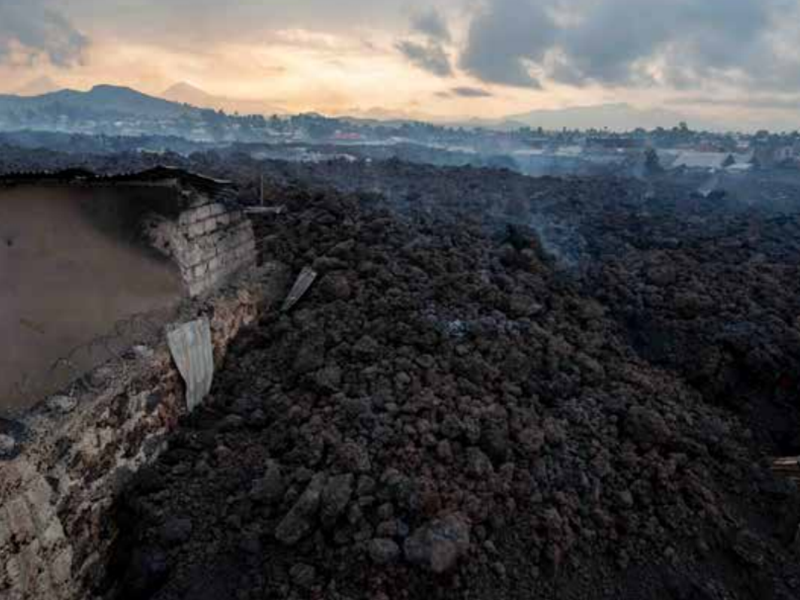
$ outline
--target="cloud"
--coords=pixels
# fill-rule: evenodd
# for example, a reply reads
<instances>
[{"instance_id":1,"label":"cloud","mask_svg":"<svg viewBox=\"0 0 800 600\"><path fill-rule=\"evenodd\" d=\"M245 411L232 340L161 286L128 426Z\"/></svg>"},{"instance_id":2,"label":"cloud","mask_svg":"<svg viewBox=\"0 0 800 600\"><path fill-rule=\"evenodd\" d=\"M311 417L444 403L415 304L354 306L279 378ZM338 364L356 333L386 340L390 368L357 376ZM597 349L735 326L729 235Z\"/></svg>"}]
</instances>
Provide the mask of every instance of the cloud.
<instances>
[{"instance_id":1,"label":"cloud","mask_svg":"<svg viewBox=\"0 0 800 600\"><path fill-rule=\"evenodd\" d=\"M22 60L30 63L40 57L44 57L55 66L67 67L80 63L89 44L88 38L76 29L65 16L50 6L46 0L0 0L0 63Z\"/></svg>"},{"instance_id":2,"label":"cloud","mask_svg":"<svg viewBox=\"0 0 800 600\"><path fill-rule=\"evenodd\" d=\"M436 9L432 8L422 12L416 13L412 16L411 23L412 30L428 37L429 39L445 43L452 42L451 34L448 26L441 14Z\"/></svg>"},{"instance_id":3,"label":"cloud","mask_svg":"<svg viewBox=\"0 0 800 600\"><path fill-rule=\"evenodd\" d=\"M440 77L448 77L453 75L453 69L448 56L443 47L439 44L429 42L426 44L422 44L412 41L407 40L398 42L396 46L398 50L406 59L419 68Z\"/></svg>"},{"instance_id":4,"label":"cloud","mask_svg":"<svg viewBox=\"0 0 800 600\"><path fill-rule=\"evenodd\" d=\"M482 81L520 87L537 87L542 78L574 86L597 84L614 87L667 85L679 88L715 83L739 86L750 84L778 87L787 86L800 87L800 54L796 43L799 0L677 0L660 2L636 0L488 0L488 5L472 20L460 61L461 67Z\"/></svg>"},{"instance_id":5,"label":"cloud","mask_svg":"<svg viewBox=\"0 0 800 600\"><path fill-rule=\"evenodd\" d=\"M541 87L539 80L530 73L529 63L543 61L547 50L555 41L551 20L540 4L524 0L495 0L490 7L475 18L470 25L466 47L461 57L460 64L462 68L482 81L511 86L535 88Z\"/></svg>"},{"instance_id":6,"label":"cloud","mask_svg":"<svg viewBox=\"0 0 800 600\"><path fill-rule=\"evenodd\" d=\"M450 95L463 98L486 98L491 97L494 95L485 89L465 86L455 87L450 90Z\"/></svg>"},{"instance_id":7,"label":"cloud","mask_svg":"<svg viewBox=\"0 0 800 600\"><path fill-rule=\"evenodd\" d=\"M210 42L223 43L232 40L254 42L270 31L289 29L302 29L340 35L359 36L373 31L395 37L408 29L409 15L424 15L431 5L448 12L462 6L467 0L338 0L249 0L224 2L220 0L48 0L60 3L76 23L84 23L99 34L112 34L119 39L155 44L187 47L190 43L206 49ZM9 0L23 3L28 0Z\"/></svg>"}]
</instances>

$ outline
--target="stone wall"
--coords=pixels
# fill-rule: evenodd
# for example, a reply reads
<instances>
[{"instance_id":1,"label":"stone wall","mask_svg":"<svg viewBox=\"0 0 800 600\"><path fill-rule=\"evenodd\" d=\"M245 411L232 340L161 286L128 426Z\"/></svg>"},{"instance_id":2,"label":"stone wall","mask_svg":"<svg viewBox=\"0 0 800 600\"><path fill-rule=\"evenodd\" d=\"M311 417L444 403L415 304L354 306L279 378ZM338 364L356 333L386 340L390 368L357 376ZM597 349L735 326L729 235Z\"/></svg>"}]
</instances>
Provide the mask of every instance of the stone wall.
<instances>
[{"instance_id":1,"label":"stone wall","mask_svg":"<svg viewBox=\"0 0 800 600\"><path fill-rule=\"evenodd\" d=\"M156 458L165 445L166 437L186 411L182 382L164 342L155 347L136 347L128 355L93 372L86 389L72 397L54 397L30 413L22 422L23 431L14 447L0 449L0 598L11 600L59 600L92 598L92 586L102 580L115 534L111 513L116 495L133 473ZM242 328L253 321L261 310L270 310L285 294L286 276L284 269L269 264L225 292L200 305L187 305L181 323L205 314L210 320L217 367L221 365L228 346ZM203 210L206 220L222 214Z\"/></svg>"},{"instance_id":2,"label":"stone wall","mask_svg":"<svg viewBox=\"0 0 800 600\"><path fill-rule=\"evenodd\" d=\"M233 275L256 264L256 244L252 225L241 210L231 208L224 204L214 202L202 196L194 196L188 209L182 212L176 222L156 216L148 227L154 245L174 258L180 267L190 297L196 297L212 290L224 283Z\"/></svg>"}]
</instances>

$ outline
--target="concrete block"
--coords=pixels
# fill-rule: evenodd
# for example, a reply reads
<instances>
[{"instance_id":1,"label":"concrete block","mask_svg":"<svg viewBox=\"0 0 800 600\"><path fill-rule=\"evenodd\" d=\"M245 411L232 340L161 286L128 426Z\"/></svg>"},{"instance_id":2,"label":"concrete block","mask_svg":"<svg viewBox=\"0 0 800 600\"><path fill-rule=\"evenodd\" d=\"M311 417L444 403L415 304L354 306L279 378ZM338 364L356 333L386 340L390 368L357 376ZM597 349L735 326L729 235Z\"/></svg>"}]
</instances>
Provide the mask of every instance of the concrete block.
<instances>
[{"instance_id":1,"label":"concrete block","mask_svg":"<svg viewBox=\"0 0 800 600\"><path fill-rule=\"evenodd\" d=\"M217 255L217 250L216 245L203 243L203 244L198 246L200 255L202 260L199 262L206 263L212 259Z\"/></svg>"},{"instance_id":2,"label":"concrete block","mask_svg":"<svg viewBox=\"0 0 800 600\"><path fill-rule=\"evenodd\" d=\"M188 210L181 213L178 218L178 225L181 229L185 230L195 221L194 215L194 211Z\"/></svg>"},{"instance_id":3,"label":"concrete block","mask_svg":"<svg viewBox=\"0 0 800 600\"><path fill-rule=\"evenodd\" d=\"M189 227L187 232L190 239L196 238L202 236L205 232L205 227L203 222L195 222Z\"/></svg>"},{"instance_id":4,"label":"concrete block","mask_svg":"<svg viewBox=\"0 0 800 600\"><path fill-rule=\"evenodd\" d=\"M219 203L214 204L210 205L210 215L216 217L225 213L227 209L224 205Z\"/></svg>"},{"instance_id":5,"label":"concrete block","mask_svg":"<svg viewBox=\"0 0 800 600\"><path fill-rule=\"evenodd\" d=\"M179 258L179 263L188 267L192 267L195 266L204 260L203 249L199 244L190 244L181 254Z\"/></svg>"},{"instance_id":6,"label":"concrete block","mask_svg":"<svg viewBox=\"0 0 800 600\"><path fill-rule=\"evenodd\" d=\"M206 218L207 211L204 206L200 206L202 207L197 207L191 210L191 217L193 222L197 222L202 220Z\"/></svg>"},{"instance_id":7,"label":"concrete block","mask_svg":"<svg viewBox=\"0 0 800 600\"><path fill-rule=\"evenodd\" d=\"M203 243L213 246L219 244L224 238L224 232L219 230L220 229L216 229L210 233L203 238Z\"/></svg>"},{"instance_id":8,"label":"concrete block","mask_svg":"<svg viewBox=\"0 0 800 600\"><path fill-rule=\"evenodd\" d=\"M204 293L207 288L204 279L189 283L188 288L188 292L190 297L196 297Z\"/></svg>"}]
</instances>

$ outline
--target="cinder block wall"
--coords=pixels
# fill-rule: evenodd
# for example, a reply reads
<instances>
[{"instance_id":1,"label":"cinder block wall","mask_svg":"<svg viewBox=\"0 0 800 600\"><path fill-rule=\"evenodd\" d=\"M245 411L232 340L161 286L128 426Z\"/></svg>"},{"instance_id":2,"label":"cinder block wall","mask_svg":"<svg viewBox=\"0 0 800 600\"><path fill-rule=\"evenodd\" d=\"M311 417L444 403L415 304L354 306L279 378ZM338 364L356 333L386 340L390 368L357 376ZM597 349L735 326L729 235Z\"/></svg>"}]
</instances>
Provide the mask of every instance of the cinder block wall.
<instances>
[{"instance_id":1,"label":"cinder block wall","mask_svg":"<svg viewBox=\"0 0 800 600\"><path fill-rule=\"evenodd\" d=\"M202 197L196 197L187 209L180 214L177 223L161 220L150 233L154 245L174 258L178 264L189 295L195 297L212 290L223 284L233 275L245 269L256 265L256 244L252 225L241 210L232 209L221 203L216 203Z\"/></svg>"}]
</instances>

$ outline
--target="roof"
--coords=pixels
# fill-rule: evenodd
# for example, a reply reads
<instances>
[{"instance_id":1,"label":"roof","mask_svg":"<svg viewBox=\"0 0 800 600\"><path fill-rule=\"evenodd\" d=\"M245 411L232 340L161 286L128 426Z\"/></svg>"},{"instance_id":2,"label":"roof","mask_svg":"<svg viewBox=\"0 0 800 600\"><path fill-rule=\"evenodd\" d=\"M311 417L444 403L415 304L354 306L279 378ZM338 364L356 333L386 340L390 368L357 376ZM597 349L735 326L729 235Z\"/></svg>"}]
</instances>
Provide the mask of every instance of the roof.
<instances>
[{"instance_id":1,"label":"roof","mask_svg":"<svg viewBox=\"0 0 800 600\"><path fill-rule=\"evenodd\" d=\"M736 165L742 165L750 163L753 157L752 152L743 154L726 152L706 152L700 151L687 150L681 151L676 154L670 153L665 153L660 156L662 165L668 168L678 168L683 167L693 169L704 169L708 170L721 169L728 159L731 157Z\"/></svg>"},{"instance_id":2,"label":"roof","mask_svg":"<svg viewBox=\"0 0 800 600\"><path fill-rule=\"evenodd\" d=\"M720 169L730 154L728 153L691 151L684 151L679 153L672 165L673 168L684 167L688 168L709 169Z\"/></svg>"},{"instance_id":3,"label":"roof","mask_svg":"<svg viewBox=\"0 0 800 600\"><path fill-rule=\"evenodd\" d=\"M78 168L55 171L12 173L0 175L0 184L13 184L35 182L81 183L114 184L145 184L166 185L176 182L178 187L191 189L219 201L235 200L235 185L230 181L213 178L176 167L160 165L143 171L110 175L98 174L86 169Z\"/></svg>"}]
</instances>

